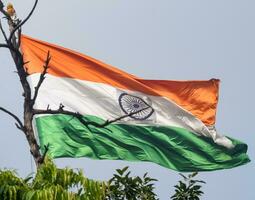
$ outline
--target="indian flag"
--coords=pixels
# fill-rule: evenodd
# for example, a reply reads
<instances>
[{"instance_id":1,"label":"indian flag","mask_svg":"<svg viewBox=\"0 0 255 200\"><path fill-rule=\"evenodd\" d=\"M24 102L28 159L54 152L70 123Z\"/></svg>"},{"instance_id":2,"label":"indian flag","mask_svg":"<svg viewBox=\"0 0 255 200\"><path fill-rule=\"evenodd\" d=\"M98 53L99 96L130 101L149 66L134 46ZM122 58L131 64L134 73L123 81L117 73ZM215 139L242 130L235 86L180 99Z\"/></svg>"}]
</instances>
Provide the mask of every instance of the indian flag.
<instances>
[{"instance_id":1,"label":"indian flag","mask_svg":"<svg viewBox=\"0 0 255 200\"><path fill-rule=\"evenodd\" d=\"M38 97L34 106L35 109L58 109L60 104L65 105L64 110L81 113L85 121L93 123L87 126L86 126L73 116L61 114L51 115L37 115L34 120L36 130L41 146L49 144L49 153L53 158L68 157L88 157L94 159L125 160L130 161L149 161L177 171L206 171L231 168L248 163L250 158L246 155L247 145L237 140L218 134L215 128L215 117L218 98L219 80L213 79L206 81L180 81L158 80L146 80L127 73L90 57L62 47L28 37L23 35L21 39L21 49L24 56L24 62L28 62L26 68L29 75L27 78L33 93L43 69L43 65L49 50L51 58L46 78L40 88ZM99 127L92 124L102 124L107 120L113 120L120 119L104 127Z\"/></svg>"}]
</instances>

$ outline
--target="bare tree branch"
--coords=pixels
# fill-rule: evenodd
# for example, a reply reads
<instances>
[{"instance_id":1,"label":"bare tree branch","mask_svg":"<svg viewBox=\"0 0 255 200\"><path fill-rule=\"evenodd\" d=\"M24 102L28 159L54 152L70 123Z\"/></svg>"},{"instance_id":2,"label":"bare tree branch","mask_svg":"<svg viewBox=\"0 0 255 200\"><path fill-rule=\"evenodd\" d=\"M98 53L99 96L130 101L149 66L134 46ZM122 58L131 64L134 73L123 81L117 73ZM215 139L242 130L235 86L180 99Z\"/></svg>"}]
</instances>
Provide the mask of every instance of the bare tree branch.
<instances>
[{"instance_id":1,"label":"bare tree branch","mask_svg":"<svg viewBox=\"0 0 255 200\"><path fill-rule=\"evenodd\" d=\"M89 122L88 122L83 119L83 115L81 115L81 114L77 112L73 112L65 110L64 111L64 107L61 103L59 107L59 108L55 110L51 110L49 107L45 110L37 109L33 109L33 115L44 114L62 114L71 116L77 118L83 125L87 126Z\"/></svg>"},{"instance_id":2,"label":"bare tree branch","mask_svg":"<svg viewBox=\"0 0 255 200\"><path fill-rule=\"evenodd\" d=\"M106 120L104 123L100 124L95 122L87 121L84 118L84 116L77 112L73 112L65 110L64 111L64 107L61 103L58 110L51 110L48 105L48 107L47 110L34 109L33 112L34 115L41 114L62 114L71 116L77 118L83 125L87 127L90 125L94 126L98 128L103 128L113 123L121 120L128 117L132 117L132 116L141 112L145 110L150 108L149 106L135 112L130 113L119 117L112 120Z\"/></svg>"},{"instance_id":3,"label":"bare tree branch","mask_svg":"<svg viewBox=\"0 0 255 200\"><path fill-rule=\"evenodd\" d=\"M39 90L45 78L45 76L49 67L49 65L51 58L50 53L48 50L46 61L45 59L45 63L43 67L44 69L40 76L37 86L35 88L34 96L32 100L31 99L32 106L33 106L35 102L38 95Z\"/></svg>"},{"instance_id":4,"label":"bare tree branch","mask_svg":"<svg viewBox=\"0 0 255 200\"><path fill-rule=\"evenodd\" d=\"M12 52L14 52L18 54L19 53L20 55L20 52L11 45L7 44L0 43L0 48L6 48L10 50Z\"/></svg>"},{"instance_id":5,"label":"bare tree branch","mask_svg":"<svg viewBox=\"0 0 255 200\"><path fill-rule=\"evenodd\" d=\"M8 40L10 43L16 31L19 29L29 20L33 13L37 5L38 1L39 0L35 0L35 2L32 9L26 18L18 23L11 32Z\"/></svg>"},{"instance_id":6,"label":"bare tree branch","mask_svg":"<svg viewBox=\"0 0 255 200\"><path fill-rule=\"evenodd\" d=\"M0 110L6 113L12 117L16 120L16 124L15 122L16 127L24 132L24 126L19 118L14 114L8 110L2 107L0 107Z\"/></svg>"},{"instance_id":7,"label":"bare tree branch","mask_svg":"<svg viewBox=\"0 0 255 200\"><path fill-rule=\"evenodd\" d=\"M7 44L0 43L0 48L6 48L10 49L10 46Z\"/></svg>"},{"instance_id":8,"label":"bare tree branch","mask_svg":"<svg viewBox=\"0 0 255 200\"><path fill-rule=\"evenodd\" d=\"M20 52L11 45L7 44L0 43L0 48L6 48L10 50L11 52L15 52L16 54L20 54Z\"/></svg>"}]
</instances>

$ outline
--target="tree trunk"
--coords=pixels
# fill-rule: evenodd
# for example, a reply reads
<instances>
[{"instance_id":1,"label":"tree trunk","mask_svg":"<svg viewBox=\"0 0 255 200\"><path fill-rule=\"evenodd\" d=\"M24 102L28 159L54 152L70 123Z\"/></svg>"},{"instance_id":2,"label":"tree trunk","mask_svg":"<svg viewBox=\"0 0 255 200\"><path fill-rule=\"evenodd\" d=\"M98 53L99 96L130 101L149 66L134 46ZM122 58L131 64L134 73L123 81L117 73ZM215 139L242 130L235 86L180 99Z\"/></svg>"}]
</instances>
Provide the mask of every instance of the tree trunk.
<instances>
[{"instance_id":1,"label":"tree trunk","mask_svg":"<svg viewBox=\"0 0 255 200\"><path fill-rule=\"evenodd\" d=\"M28 143L30 147L30 151L34 159L35 163L37 167L43 162L42 160L42 156L40 152L40 148L36 140L35 133L34 133L32 121L33 121L33 114L32 110L31 105L30 106L31 101L26 101L25 99L24 106L24 125L25 133Z\"/></svg>"},{"instance_id":2,"label":"tree trunk","mask_svg":"<svg viewBox=\"0 0 255 200\"><path fill-rule=\"evenodd\" d=\"M25 70L24 62L22 52L20 52L19 47L19 41L17 42L15 34L12 39L12 46L18 51L12 51L11 49L11 54L15 64L23 89L24 103L24 129L23 131L27 139L30 149L30 151L34 159L35 163L37 167L43 162L43 157L40 152L40 148L36 140L35 133L34 133L32 121L33 121L33 102L31 94L31 89L29 84L26 78L27 78L27 73Z\"/></svg>"}]
</instances>

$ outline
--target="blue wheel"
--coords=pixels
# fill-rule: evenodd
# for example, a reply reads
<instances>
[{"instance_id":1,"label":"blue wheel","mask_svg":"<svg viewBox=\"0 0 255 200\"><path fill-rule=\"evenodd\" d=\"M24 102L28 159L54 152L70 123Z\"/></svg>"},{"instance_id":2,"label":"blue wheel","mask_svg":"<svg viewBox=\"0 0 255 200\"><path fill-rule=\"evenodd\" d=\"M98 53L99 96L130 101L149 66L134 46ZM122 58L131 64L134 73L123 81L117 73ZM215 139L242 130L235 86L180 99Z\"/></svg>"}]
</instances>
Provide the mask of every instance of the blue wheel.
<instances>
[{"instance_id":1,"label":"blue wheel","mask_svg":"<svg viewBox=\"0 0 255 200\"><path fill-rule=\"evenodd\" d=\"M125 114L128 114L135 113L135 114L128 116L130 117L137 120L143 120L147 119L153 114L154 110L153 108L142 99L139 97L127 94L128 93L122 93L119 97L119 104L122 110Z\"/></svg>"}]
</instances>

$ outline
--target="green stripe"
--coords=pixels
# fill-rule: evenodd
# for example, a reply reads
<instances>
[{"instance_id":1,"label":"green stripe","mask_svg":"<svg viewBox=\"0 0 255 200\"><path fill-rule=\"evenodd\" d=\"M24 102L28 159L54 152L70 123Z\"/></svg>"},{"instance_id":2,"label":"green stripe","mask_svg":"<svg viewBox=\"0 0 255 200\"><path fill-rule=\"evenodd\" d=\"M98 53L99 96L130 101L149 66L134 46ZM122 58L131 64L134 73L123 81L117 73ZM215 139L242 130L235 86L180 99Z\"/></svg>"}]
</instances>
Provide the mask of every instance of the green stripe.
<instances>
[{"instance_id":1,"label":"green stripe","mask_svg":"<svg viewBox=\"0 0 255 200\"><path fill-rule=\"evenodd\" d=\"M104 128L97 128L93 126L86 127L79 122L76 118L64 115L52 115L37 118L36 122L41 146L50 145L50 154L53 158L66 157L88 157L94 159L124 160L133 161L149 161L174 170L190 172L191 171L207 171L231 168L247 163L250 160L246 154L247 150L247 145L236 140L231 139L235 146L232 150L215 144L210 138L197 136L191 132L181 128L162 126L138 126L122 124L111 124ZM103 123L104 121L96 117L91 116L87 116L83 119L99 123Z\"/></svg>"}]
</instances>

